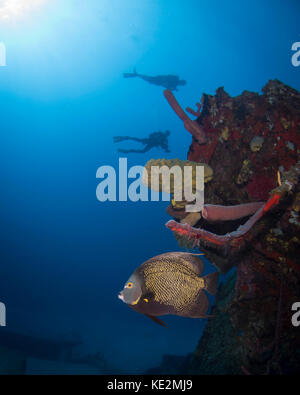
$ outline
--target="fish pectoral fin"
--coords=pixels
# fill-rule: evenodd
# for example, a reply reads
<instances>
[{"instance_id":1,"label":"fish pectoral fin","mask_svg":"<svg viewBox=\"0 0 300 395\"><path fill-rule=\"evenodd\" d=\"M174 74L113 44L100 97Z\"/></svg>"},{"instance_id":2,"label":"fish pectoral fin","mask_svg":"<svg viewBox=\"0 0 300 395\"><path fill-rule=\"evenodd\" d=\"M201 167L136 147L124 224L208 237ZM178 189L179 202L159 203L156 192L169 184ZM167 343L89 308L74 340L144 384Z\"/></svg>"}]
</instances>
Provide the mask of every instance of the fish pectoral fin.
<instances>
[{"instance_id":1,"label":"fish pectoral fin","mask_svg":"<svg viewBox=\"0 0 300 395\"><path fill-rule=\"evenodd\" d=\"M146 316L156 323L164 327L167 327L167 325L161 320L155 316L149 315L150 314L145 314Z\"/></svg>"}]
</instances>

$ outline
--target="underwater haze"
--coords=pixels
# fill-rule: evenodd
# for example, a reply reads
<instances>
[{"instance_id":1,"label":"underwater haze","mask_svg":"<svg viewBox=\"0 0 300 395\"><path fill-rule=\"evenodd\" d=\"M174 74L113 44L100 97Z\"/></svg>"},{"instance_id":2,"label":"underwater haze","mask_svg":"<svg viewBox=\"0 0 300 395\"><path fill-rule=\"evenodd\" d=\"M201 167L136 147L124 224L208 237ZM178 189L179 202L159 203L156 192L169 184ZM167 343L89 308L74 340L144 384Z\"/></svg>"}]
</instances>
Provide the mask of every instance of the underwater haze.
<instances>
[{"instance_id":1,"label":"underwater haze","mask_svg":"<svg viewBox=\"0 0 300 395\"><path fill-rule=\"evenodd\" d=\"M4 15L1 11L4 2L0 2L0 40L6 47L6 67L0 67L1 130L0 135L1 229L0 301L6 304L7 326L4 330L49 339L76 336L83 341L77 352L81 355L101 353L110 372L140 373L159 365L164 354L185 355L195 350L207 320L166 316L167 329L130 309L117 296L131 274L142 262L161 253L180 250L174 236L164 225L170 219L166 212L167 202L99 202L96 197L96 171L100 166L109 165L118 170L119 157L127 156L118 152L118 148L142 148L137 142L113 143L113 136L132 136L143 138L156 131L170 131L168 154L157 147L143 154L133 153L128 155L128 166L143 165L152 158L186 158L192 138L169 106L163 95L163 87L150 84L139 78L123 78L123 73L136 72L152 76L174 74L187 81L187 85L179 86L175 96L185 106L198 102L203 93L213 94L220 85L232 96L239 95L245 90L259 92L268 80L276 78L296 89L300 89L300 68L292 66L292 44L300 40L299 21L300 3L295 0L284 3L278 0L227 1L175 0L54 0L45 1L20 15ZM206 271L215 270L207 263Z\"/></svg>"}]
</instances>

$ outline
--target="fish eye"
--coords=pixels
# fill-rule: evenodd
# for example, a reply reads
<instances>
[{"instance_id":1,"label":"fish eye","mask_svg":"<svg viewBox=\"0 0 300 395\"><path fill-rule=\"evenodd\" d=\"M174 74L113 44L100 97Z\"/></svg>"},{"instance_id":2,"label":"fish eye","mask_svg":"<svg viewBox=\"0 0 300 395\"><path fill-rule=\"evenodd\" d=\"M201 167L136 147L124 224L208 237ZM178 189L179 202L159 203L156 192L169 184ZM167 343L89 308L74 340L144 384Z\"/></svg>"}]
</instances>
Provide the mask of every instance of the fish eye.
<instances>
[{"instance_id":1,"label":"fish eye","mask_svg":"<svg viewBox=\"0 0 300 395\"><path fill-rule=\"evenodd\" d=\"M125 286L128 288L132 288L133 284L134 283L130 282Z\"/></svg>"}]
</instances>

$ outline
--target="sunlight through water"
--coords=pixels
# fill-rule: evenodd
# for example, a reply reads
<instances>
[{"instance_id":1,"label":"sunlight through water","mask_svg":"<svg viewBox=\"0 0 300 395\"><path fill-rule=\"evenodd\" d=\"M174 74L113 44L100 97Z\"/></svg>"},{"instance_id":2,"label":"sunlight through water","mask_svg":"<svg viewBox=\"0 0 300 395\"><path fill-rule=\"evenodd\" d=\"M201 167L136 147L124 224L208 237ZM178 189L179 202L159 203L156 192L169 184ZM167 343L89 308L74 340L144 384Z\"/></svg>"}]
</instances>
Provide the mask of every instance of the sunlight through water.
<instances>
[{"instance_id":1,"label":"sunlight through water","mask_svg":"<svg viewBox=\"0 0 300 395\"><path fill-rule=\"evenodd\" d=\"M0 0L0 21L9 21L24 18L27 14L36 9L46 2L46 0Z\"/></svg>"}]
</instances>

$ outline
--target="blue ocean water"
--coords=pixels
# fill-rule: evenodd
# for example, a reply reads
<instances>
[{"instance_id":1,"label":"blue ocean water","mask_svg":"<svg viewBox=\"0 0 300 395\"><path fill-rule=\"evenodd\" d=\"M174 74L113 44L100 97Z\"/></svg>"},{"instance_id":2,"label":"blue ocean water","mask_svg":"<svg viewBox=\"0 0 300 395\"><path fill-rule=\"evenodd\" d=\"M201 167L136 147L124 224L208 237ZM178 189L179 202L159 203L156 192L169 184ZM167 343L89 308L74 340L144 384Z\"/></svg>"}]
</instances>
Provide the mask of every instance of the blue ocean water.
<instances>
[{"instance_id":1,"label":"blue ocean water","mask_svg":"<svg viewBox=\"0 0 300 395\"><path fill-rule=\"evenodd\" d=\"M243 90L258 91L271 79L275 78L300 90L300 69L291 64L291 45L300 39L298 18L300 5L296 0L284 4L278 0L251 1L153 0L64 0L47 2L18 20L0 20L0 40L6 47L7 66L0 68L0 82L1 130L0 134L1 228L0 300L7 307L7 329L44 337L63 336L75 333L83 338L82 353L102 352L109 364L126 373L139 373L159 364L163 354L185 355L195 349L206 321L167 316L165 320L171 329L166 330L126 307L116 296L136 267L153 255L180 249L172 234L164 225L169 218L165 211L167 202L99 202L96 198L96 169L106 164L118 168L118 147L139 147L133 143L113 144L113 136L122 135L145 137L154 131L170 130L170 154L154 149L144 154L130 154L127 166L143 165L151 158L186 158L191 139L163 97L163 88L149 84L139 79L123 79L123 72L131 72L136 67L138 72L149 75L176 74L187 80L187 85L179 88L176 97L185 106L193 106L200 98L203 92L213 94L220 85L231 95L239 95Z\"/></svg>"}]
</instances>

